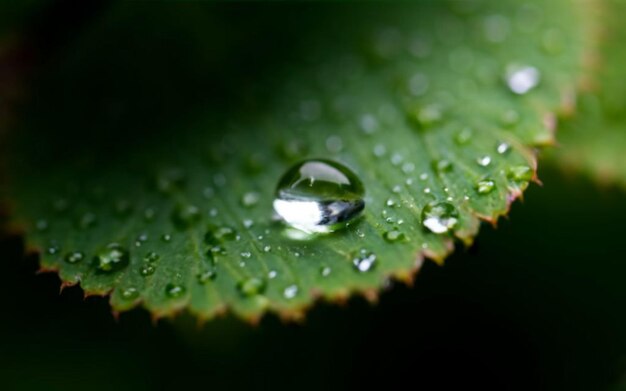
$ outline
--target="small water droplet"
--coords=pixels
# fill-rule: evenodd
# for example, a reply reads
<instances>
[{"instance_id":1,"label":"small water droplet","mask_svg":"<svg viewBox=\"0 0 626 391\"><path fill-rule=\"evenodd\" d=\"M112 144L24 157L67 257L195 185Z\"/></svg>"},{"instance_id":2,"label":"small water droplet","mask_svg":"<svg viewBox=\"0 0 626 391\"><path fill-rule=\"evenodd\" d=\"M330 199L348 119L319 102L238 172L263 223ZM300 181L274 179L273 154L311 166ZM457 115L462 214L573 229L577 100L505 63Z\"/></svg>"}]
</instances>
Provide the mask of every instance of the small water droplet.
<instances>
[{"instance_id":1,"label":"small water droplet","mask_svg":"<svg viewBox=\"0 0 626 391\"><path fill-rule=\"evenodd\" d=\"M363 132L367 134L371 134L375 132L378 128L379 126L378 121L375 116L374 116L370 114L364 114L360 119L359 124Z\"/></svg>"},{"instance_id":2,"label":"small water droplet","mask_svg":"<svg viewBox=\"0 0 626 391\"><path fill-rule=\"evenodd\" d=\"M540 81L540 73L538 69L532 66L517 64L511 64L507 66L505 74L505 80L510 90L511 91L516 94L521 95L525 94L536 87Z\"/></svg>"},{"instance_id":3,"label":"small water droplet","mask_svg":"<svg viewBox=\"0 0 626 391\"><path fill-rule=\"evenodd\" d=\"M298 293L299 289L297 285L291 285L287 287L286 287L283 292L283 296L287 299L293 299Z\"/></svg>"},{"instance_id":4,"label":"small water droplet","mask_svg":"<svg viewBox=\"0 0 626 391\"><path fill-rule=\"evenodd\" d=\"M200 284L205 284L210 281L215 279L217 277L217 273L215 267L211 266L207 266L204 270L197 274L196 278Z\"/></svg>"},{"instance_id":5,"label":"small water droplet","mask_svg":"<svg viewBox=\"0 0 626 391\"><path fill-rule=\"evenodd\" d=\"M375 265L377 258L375 254L366 250L361 250L359 254L353 258L352 263L356 270L360 272L366 272L372 270Z\"/></svg>"},{"instance_id":6,"label":"small water droplet","mask_svg":"<svg viewBox=\"0 0 626 391\"><path fill-rule=\"evenodd\" d=\"M270 245L267 245L263 247L263 251L266 252L270 252L272 248Z\"/></svg>"},{"instance_id":7,"label":"small water droplet","mask_svg":"<svg viewBox=\"0 0 626 391\"><path fill-rule=\"evenodd\" d=\"M410 93L414 96L420 96L424 95L427 91L429 86L429 80L427 76L422 73L416 73L409 79L408 84L408 89Z\"/></svg>"},{"instance_id":8,"label":"small water droplet","mask_svg":"<svg viewBox=\"0 0 626 391\"><path fill-rule=\"evenodd\" d=\"M445 159L440 159L440 160L433 162L432 165L434 170L440 173L450 172L452 170L453 166L451 162L449 160Z\"/></svg>"},{"instance_id":9,"label":"small water droplet","mask_svg":"<svg viewBox=\"0 0 626 391\"><path fill-rule=\"evenodd\" d=\"M458 212L454 206L447 202L428 203L423 209L421 214L423 226L429 229L431 232L439 234L446 233L453 229L456 225L458 221Z\"/></svg>"},{"instance_id":10,"label":"small water droplet","mask_svg":"<svg viewBox=\"0 0 626 391\"><path fill-rule=\"evenodd\" d=\"M152 251L152 252L147 253L145 257L144 258L144 262L148 262L150 263L158 261L160 258L160 257L157 253Z\"/></svg>"},{"instance_id":11,"label":"small water droplet","mask_svg":"<svg viewBox=\"0 0 626 391\"><path fill-rule=\"evenodd\" d=\"M383 234L383 237L387 242L394 243L398 242L403 241L407 238L406 237L403 233L399 231L394 229L395 230L388 231Z\"/></svg>"},{"instance_id":12,"label":"small water droplet","mask_svg":"<svg viewBox=\"0 0 626 391\"><path fill-rule=\"evenodd\" d=\"M486 167L490 165L492 161L491 157L487 155L480 157L477 160L478 165L483 166L481 167Z\"/></svg>"},{"instance_id":13,"label":"small water droplet","mask_svg":"<svg viewBox=\"0 0 626 391\"><path fill-rule=\"evenodd\" d=\"M470 128L464 128L455 135L454 139L456 144L460 145L464 145L468 144L472 137L472 132Z\"/></svg>"},{"instance_id":14,"label":"small water droplet","mask_svg":"<svg viewBox=\"0 0 626 391\"><path fill-rule=\"evenodd\" d=\"M403 157L402 155L398 153L394 153L391 157L390 160L391 164L395 166L401 165L399 164L402 163L403 159Z\"/></svg>"},{"instance_id":15,"label":"small water droplet","mask_svg":"<svg viewBox=\"0 0 626 391\"><path fill-rule=\"evenodd\" d=\"M386 147L382 144L378 144L374 147L373 152L373 154L377 157L383 157L386 153L387 152Z\"/></svg>"},{"instance_id":16,"label":"small water droplet","mask_svg":"<svg viewBox=\"0 0 626 391\"><path fill-rule=\"evenodd\" d=\"M243 207L249 208L253 207L258 204L260 197L259 193L255 192L247 192L242 196L241 203Z\"/></svg>"},{"instance_id":17,"label":"small water droplet","mask_svg":"<svg viewBox=\"0 0 626 391\"><path fill-rule=\"evenodd\" d=\"M115 243L111 243L97 254L94 260L95 266L98 271L107 273L120 270L128 265L129 261L129 256L128 251L119 244Z\"/></svg>"},{"instance_id":18,"label":"small water droplet","mask_svg":"<svg viewBox=\"0 0 626 391\"><path fill-rule=\"evenodd\" d=\"M415 167L414 163L409 162L402 164L402 171L406 174L408 174L414 171L415 169Z\"/></svg>"},{"instance_id":19,"label":"small water droplet","mask_svg":"<svg viewBox=\"0 0 626 391\"><path fill-rule=\"evenodd\" d=\"M523 165L518 165L520 166L515 166L508 169L507 176L510 179L516 182L526 182L531 181L534 175L533 170L529 166Z\"/></svg>"},{"instance_id":20,"label":"small water droplet","mask_svg":"<svg viewBox=\"0 0 626 391\"><path fill-rule=\"evenodd\" d=\"M268 273L268 277L269 279L273 279L277 277L278 274L277 271L273 270L270 270Z\"/></svg>"},{"instance_id":21,"label":"small water droplet","mask_svg":"<svg viewBox=\"0 0 626 391\"><path fill-rule=\"evenodd\" d=\"M186 288L183 286L178 284L170 283L165 287L165 292L168 297L173 299L183 297L186 292Z\"/></svg>"},{"instance_id":22,"label":"small water droplet","mask_svg":"<svg viewBox=\"0 0 626 391\"><path fill-rule=\"evenodd\" d=\"M162 241L166 242L170 242L172 238L173 237L169 234L163 234L161 237Z\"/></svg>"},{"instance_id":23,"label":"small water droplet","mask_svg":"<svg viewBox=\"0 0 626 391\"><path fill-rule=\"evenodd\" d=\"M242 222L245 228L250 228L254 225L254 221L250 219L244 219Z\"/></svg>"},{"instance_id":24,"label":"small water droplet","mask_svg":"<svg viewBox=\"0 0 626 391\"><path fill-rule=\"evenodd\" d=\"M146 277L151 275L155 273L156 269L156 267L152 264L149 263L147 264L142 265L139 271L142 276Z\"/></svg>"},{"instance_id":25,"label":"small water droplet","mask_svg":"<svg viewBox=\"0 0 626 391\"><path fill-rule=\"evenodd\" d=\"M342 139L338 136L334 135L330 136L326 139L326 147L329 152L334 153L338 153L342 151L343 149L343 143Z\"/></svg>"},{"instance_id":26,"label":"small water droplet","mask_svg":"<svg viewBox=\"0 0 626 391\"><path fill-rule=\"evenodd\" d=\"M415 117L419 125L420 125L424 128L430 127L439 122L443 118L443 114L441 108L437 105L433 104L429 104L420 108L415 115Z\"/></svg>"},{"instance_id":27,"label":"small water droplet","mask_svg":"<svg viewBox=\"0 0 626 391\"><path fill-rule=\"evenodd\" d=\"M346 167L336 162L322 159L305 160L295 165L286 172L280 180L276 190L276 197L273 203L274 208L278 215L288 224L303 231L311 233L318 232L332 232L343 227L351 220L360 214L365 205L363 198L364 191L362 183L356 175Z\"/></svg>"},{"instance_id":28,"label":"small water droplet","mask_svg":"<svg viewBox=\"0 0 626 391\"><path fill-rule=\"evenodd\" d=\"M243 251L245 252L241 252L240 255L243 258L250 258L252 254L248 251Z\"/></svg>"},{"instance_id":29,"label":"small water droplet","mask_svg":"<svg viewBox=\"0 0 626 391\"><path fill-rule=\"evenodd\" d=\"M48 221L44 219L40 219L39 221L38 219L35 225L35 226L38 231L43 232L49 229L49 225Z\"/></svg>"},{"instance_id":30,"label":"small water droplet","mask_svg":"<svg viewBox=\"0 0 626 391\"><path fill-rule=\"evenodd\" d=\"M326 277L330 275L332 273L332 269L328 266L322 266L320 269L320 273L322 277Z\"/></svg>"},{"instance_id":31,"label":"small water droplet","mask_svg":"<svg viewBox=\"0 0 626 391\"><path fill-rule=\"evenodd\" d=\"M143 213L144 220L148 222L149 222L153 221L156 215L156 211L154 209L150 208L146 208Z\"/></svg>"},{"instance_id":32,"label":"small water droplet","mask_svg":"<svg viewBox=\"0 0 626 391\"><path fill-rule=\"evenodd\" d=\"M510 146L509 144L505 142L502 142L498 144L496 148L497 153L503 155L501 154L505 154L510 150Z\"/></svg>"},{"instance_id":33,"label":"small water droplet","mask_svg":"<svg viewBox=\"0 0 626 391\"><path fill-rule=\"evenodd\" d=\"M124 300L131 300L136 299L139 295L139 291L134 287L129 287L123 290L122 289L121 295Z\"/></svg>"},{"instance_id":34,"label":"small water droplet","mask_svg":"<svg viewBox=\"0 0 626 391\"><path fill-rule=\"evenodd\" d=\"M205 242L209 245L213 245L215 246L220 244L224 241L231 241L237 239L237 231L233 228L229 226L224 225L219 227L211 226L205 235Z\"/></svg>"},{"instance_id":35,"label":"small water droplet","mask_svg":"<svg viewBox=\"0 0 626 391\"><path fill-rule=\"evenodd\" d=\"M80 229L87 229L92 227L96 225L97 221L97 218L95 214L90 212L87 212L82 215L81 216L78 221L77 224Z\"/></svg>"},{"instance_id":36,"label":"small water droplet","mask_svg":"<svg viewBox=\"0 0 626 391\"><path fill-rule=\"evenodd\" d=\"M430 194L431 193L431 189L429 187L425 187L427 188L424 188L423 192L426 194Z\"/></svg>"},{"instance_id":37,"label":"small water droplet","mask_svg":"<svg viewBox=\"0 0 626 391\"><path fill-rule=\"evenodd\" d=\"M202 194L205 199L209 199L213 198L215 194L215 190L212 187L208 186L202 190Z\"/></svg>"},{"instance_id":38,"label":"small water droplet","mask_svg":"<svg viewBox=\"0 0 626 391\"><path fill-rule=\"evenodd\" d=\"M428 178L430 176L426 173L422 173L421 175L420 173L419 179L423 181L426 181Z\"/></svg>"},{"instance_id":39,"label":"small water droplet","mask_svg":"<svg viewBox=\"0 0 626 391\"><path fill-rule=\"evenodd\" d=\"M491 193L495 188L495 186L496 186L494 181L490 179L483 179L485 180L481 180L477 183L476 188L477 193L483 195Z\"/></svg>"},{"instance_id":40,"label":"small water droplet","mask_svg":"<svg viewBox=\"0 0 626 391\"><path fill-rule=\"evenodd\" d=\"M385 205L391 207L396 206L396 202L391 198L389 198L385 203Z\"/></svg>"},{"instance_id":41,"label":"small water droplet","mask_svg":"<svg viewBox=\"0 0 626 391\"><path fill-rule=\"evenodd\" d=\"M196 223L201 220L201 214L200 210L197 206L190 204L178 204L172 214L172 220L175 226L180 229L186 229L190 227Z\"/></svg>"},{"instance_id":42,"label":"small water droplet","mask_svg":"<svg viewBox=\"0 0 626 391\"><path fill-rule=\"evenodd\" d=\"M83 253L79 251L75 251L70 253L66 255L65 260L67 263L71 264L75 264L83 260L85 256L84 253Z\"/></svg>"},{"instance_id":43,"label":"small water droplet","mask_svg":"<svg viewBox=\"0 0 626 391\"><path fill-rule=\"evenodd\" d=\"M263 279L255 277L250 277L238 283L237 287L240 293L245 297L249 297L261 294L263 293L266 287L266 283Z\"/></svg>"}]
</instances>

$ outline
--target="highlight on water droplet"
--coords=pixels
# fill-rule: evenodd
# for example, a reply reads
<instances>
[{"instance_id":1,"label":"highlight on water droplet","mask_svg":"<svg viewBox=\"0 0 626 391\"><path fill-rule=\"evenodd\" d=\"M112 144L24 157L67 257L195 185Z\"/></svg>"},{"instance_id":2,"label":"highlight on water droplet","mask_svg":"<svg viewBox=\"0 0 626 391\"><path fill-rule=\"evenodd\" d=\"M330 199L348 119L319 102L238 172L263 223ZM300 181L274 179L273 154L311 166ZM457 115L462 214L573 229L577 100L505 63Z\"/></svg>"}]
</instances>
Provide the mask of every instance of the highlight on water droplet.
<instances>
[{"instance_id":1,"label":"highlight on water droplet","mask_svg":"<svg viewBox=\"0 0 626 391\"><path fill-rule=\"evenodd\" d=\"M121 297L125 300L131 300L136 299L139 295L139 291L134 287L130 287L123 289L121 293Z\"/></svg>"},{"instance_id":2,"label":"highlight on water droplet","mask_svg":"<svg viewBox=\"0 0 626 391\"><path fill-rule=\"evenodd\" d=\"M348 168L337 162L324 159L311 159L296 164L283 175L278 184L273 205L276 212L288 225L309 233L327 233L342 228L361 213L365 205L363 198L364 188L359 178Z\"/></svg>"},{"instance_id":3,"label":"highlight on water droplet","mask_svg":"<svg viewBox=\"0 0 626 391\"><path fill-rule=\"evenodd\" d=\"M477 182L476 189L477 193L483 195L491 193L495 188L495 186L496 186L494 181L490 179L484 179Z\"/></svg>"},{"instance_id":4,"label":"highlight on water droplet","mask_svg":"<svg viewBox=\"0 0 626 391\"><path fill-rule=\"evenodd\" d=\"M332 273L332 269L328 266L323 265L323 266L320 267L320 273L322 277L327 277Z\"/></svg>"},{"instance_id":5,"label":"highlight on water droplet","mask_svg":"<svg viewBox=\"0 0 626 391\"><path fill-rule=\"evenodd\" d=\"M128 265L129 261L129 254L127 250L118 243L111 243L104 249L97 253L96 257L94 259L94 264L98 271L103 272L111 272L120 270Z\"/></svg>"},{"instance_id":6,"label":"highlight on water droplet","mask_svg":"<svg viewBox=\"0 0 626 391\"><path fill-rule=\"evenodd\" d=\"M436 202L427 204L423 209L421 214L423 226L430 230L431 232L439 234L447 233L455 227L458 221L458 211L453 205L447 202Z\"/></svg>"},{"instance_id":7,"label":"highlight on water droplet","mask_svg":"<svg viewBox=\"0 0 626 391\"><path fill-rule=\"evenodd\" d=\"M217 276L217 272L215 267L213 266L206 266L202 271L198 273L196 277L199 283L201 284L205 284L210 281L215 279Z\"/></svg>"},{"instance_id":8,"label":"highlight on water droplet","mask_svg":"<svg viewBox=\"0 0 626 391\"><path fill-rule=\"evenodd\" d=\"M377 257L374 253L364 249L363 249L353 258L352 262L355 269L360 272L365 272L369 271L373 269L375 265Z\"/></svg>"},{"instance_id":9,"label":"highlight on water droplet","mask_svg":"<svg viewBox=\"0 0 626 391\"><path fill-rule=\"evenodd\" d=\"M168 283L165 288L165 292L168 297L173 299L182 297L186 292L186 288L180 284Z\"/></svg>"},{"instance_id":10,"label":"highlight on water droplet","mask_svg":"<svg viewBox=\"0 0 626 391\"><path fill-rule=\"evenodd\" d=\"M481 167L486 167L490 165L492 161L491 157L489 155L485 155L478 158L477 161L478 165L483 166Z\"/></svg>"},{"instance_id":11,"label":"highlight on water droplet","mask_svg":"<svg viewBox=\"0 0 626 391\"><path fill-rule=\"evenodd\" d=\"M383 234L383 238L388 242L391 243L395 243L407 240L405 234L398 230L394 229L389 231L388 231Z\"/></svg>"},{"instance_id":12,"label":"highlight on water droplet","mask_svg":"<svg viewBox=\"0 0 626 391\"><path fill-rule=\"evenodd\" d=\"M538 85L540 81L540 73L538 69L532 66L519 64L511 64L507 66L505 74L505 81L510 91L518 95L522 95L527 93Z\"/></svg>"},{"instance_id":13,"label":"highlight on water droplet","mask_svg":"<svg viewBox=\"0 0 626 391\"><path fill-rule=\"evenodd\" d=\"M245 297L249 297L262 294L265 290L266 286L265 280L255 277L250 277L238 283L237 288L241 294Z\"/></svg>"},{"instance_id":14,"label":"highlight on water droplet","mask_svg":"<svg viewBox=\"0 0 626 391\"><path fill-rule=\"evenodd\" d=\"M74 251L66 255L65 260L67 263L71 264L75 264L83 260L85 256L83 252L78 251Z\"/></svg>"},{"instance_id":15,"label":"highlight on water droplet","mask_svg":"<svg viewBox=\"0 0 626 391\"><path fill-rule=\"evenodd\" d=\"M283 296L287 299L293 299L298 293L299 289L297 285L293 284L288 286L283 290Z\"/></svg>"},{"instance_id":16,"label":"highlight on water droplet","mask_svg":"<svg viewBox=\"0 0 626 391\"><path fill-rule=\"evenodd\" d=\"M502 155L507 153L510 149L510 145L508 143L504 142L499 142L496 148L497 153Z\"/></svg>"}]
</instances>

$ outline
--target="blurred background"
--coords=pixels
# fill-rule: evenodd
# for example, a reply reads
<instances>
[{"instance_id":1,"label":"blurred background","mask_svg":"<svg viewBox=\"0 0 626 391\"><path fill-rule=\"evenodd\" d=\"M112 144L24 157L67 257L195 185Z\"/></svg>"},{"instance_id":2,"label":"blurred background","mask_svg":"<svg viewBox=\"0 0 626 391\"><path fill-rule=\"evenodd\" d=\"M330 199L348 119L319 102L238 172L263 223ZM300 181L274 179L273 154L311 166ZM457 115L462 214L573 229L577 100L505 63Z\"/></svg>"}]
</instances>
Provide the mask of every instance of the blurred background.
<instances>
[{"instance_id":1,"label":"blurred background","mask_svg":"<svg viewBox=\"0 0 626 391\"><path fill-rule=\"evenodd\" d=\"M302 324L286 323L267 315L257 327L226 317L201 326L186 315L154 324L144 310L136 310L114 319L105 298L84 298L79 287L69 288L59 293L60 280L54 274L36 274L37 259L24 256L21 237L3 237L0 243L0 258L5 266L0 291L3 308L0 324L0 385L2 389L88 390L197 389L349 389L383 383L387 388L454 389L475 387L498 390L626 390L626 267L623 240L626 211L623 191L611 188L600 188L588 180L565 176L549 167L539 172L545 187L531 186L523 203L515 203L509 219L501 220L497 229L485 225L473 248L457 251L442 268L428 261L412 287L396 285L386 291L375 306L357 297L342 305L315 305ZM0 52L3 107L6 112L21 96L16 79L36 80L73 33L97 16L107 2L56 2L54 6L33 0L9 6L0 17L0 30L7 38L4 47L14 48ZM155 107L138 107L146 113ZM42 103L47 99L34 90Z\"/></svg>"}]
</instances>

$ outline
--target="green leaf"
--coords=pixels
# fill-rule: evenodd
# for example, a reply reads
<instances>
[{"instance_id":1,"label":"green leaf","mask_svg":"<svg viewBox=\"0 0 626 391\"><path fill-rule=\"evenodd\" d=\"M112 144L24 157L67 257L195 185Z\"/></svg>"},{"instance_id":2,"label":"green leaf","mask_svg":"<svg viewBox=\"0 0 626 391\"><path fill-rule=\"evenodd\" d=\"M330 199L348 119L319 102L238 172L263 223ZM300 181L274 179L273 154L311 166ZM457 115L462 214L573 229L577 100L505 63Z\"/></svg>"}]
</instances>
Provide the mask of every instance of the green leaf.
<instances>
[{"instance_id":1,"label":"green leaf","mask_svg":"<svg viewBox=\"0 0 626 391\"><path fill-rule=\"evenodd\" d=\"M33 86L31 103L23 109L21 126L16 130L10 159L15 216L25 225L29 245L40 249L43 270L57 270L65 284L80 284L87 294L110 294L113 309L121 312L141 304L158 317L185 308L205 319L229 308L242 317L255 318L268 310L295 317L316 298L338 299L358 291L373 298L390 277L410 281L425 256L440 262L452 251L455 238L469 244L478 231L480 218L494 223L535 177L535 147L553 143L553 116L572 94L588 49L584 3L426 2L411 4L315 4L231 5L115 4L99 21L55 58ZM272 202L280 176L302 158L322 158L340 162L355 172L365 188L365 212L345 229L325 235L304 238L272 218Z\"/></svg>"},{"instance_id":2,"label":"green leaf","mask_svg":"<svg viewBox=\"0 0 626 391\"><path fill-rule=\"evenodd\" d=\"M626 28L623 24L621 17L626 11L626 4L621 1L608 1L601 13L603 24L600 38L599 71L590 91L580 96L577 115L564 121L559 137L560 148L550 155L553 162L566 170L582 172L601 183L613 184L626 189L626 115L626 79L623 74L626 67Z\"/></svg>"}]
</instances>

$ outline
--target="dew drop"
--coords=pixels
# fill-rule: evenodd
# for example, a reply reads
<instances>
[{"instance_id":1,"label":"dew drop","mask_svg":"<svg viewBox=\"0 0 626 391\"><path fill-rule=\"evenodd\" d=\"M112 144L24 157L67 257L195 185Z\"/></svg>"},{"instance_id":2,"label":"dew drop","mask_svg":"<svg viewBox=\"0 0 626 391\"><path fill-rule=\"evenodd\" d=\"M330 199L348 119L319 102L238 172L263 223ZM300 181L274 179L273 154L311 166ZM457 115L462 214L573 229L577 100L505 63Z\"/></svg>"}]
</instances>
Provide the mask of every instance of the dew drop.
<instances>
[{"instance_id":1,"label":"dew drop","mask_svg":"<svg viewBox=\"0 0 626 391\"><path fill-rule=\"evenodd\" d=\"M297 285L288 285L283 291L283 296L287 299L289 300L294 298L298 293L299 289Z\"/></svg>"},{"instance_id":2,"label":"dew drop","mask_svg":"<svg viewBox=\"0 0 626 391\"><path fill-rule=\"evenodd\" d=\"M160 258L160 256L155 252L148 252L144 258L144 261L150 263L158 261Z\"/></svg>"},{"instance_id":3,"label":"dew drop","mask_svg":"<svg viewBox=\"0 0 626 391\"><path fill-rule=\"evenodd\" d=\"M95 214L90 212L85 212L79 219L77 223L78 227L81 229L87 229L92 227L96 225L97 221L97 218Z\"/></svg>"},{"instance_id":4,"label":"dew drop","mask_svg":"<svg viewBox=\"0 0 626 391\"><path fill-rule=\"evenodd\" d=\"M250 228L254 225L254 221L250 219L244 219L242 222L245 228Z\"/></svg>"},{"instance_id":5,"label":"dew drop","mask_svg":"<svg viewBox=\"0 0 626 391\"><path fill-rule=\"evenodd\" d=\"M241 202L242 206L246 207L247 208L251 208L258 204L260 197L260 195L256 192L246 192L242 197Z\"/></svg>"},{"instance_id":6,"label":"dew drop","mask_svg":"<svg viewBox=\"0 0 626 391\"><path fill-rule=\"evenodd\" d=\"M464 128L455 135L454 140L457 145L464 145L468 144L472 137L472 133L471 129L467 128Z\"/></svg>"},{"instance_id":7,"label":"dew drop","mask_svg":"<svg viewBox=\"0 0 626 391\"><path fill-rule=\"evenodd\" d=\"M163 234L161 237L162 241L167 243L171 241L172 237L170 234Z\"/></svg>"},{"instance_id":8,"label":"dew drop","mask_svg":"<svg viewBox=\"0 0 626 391\"><path fill-rule=\"evenodd\" d=\"M525 94L536 87L539 83L540 79L540 73L538 69L532 66L517 64L511 64L507 66L505 74L505 80L508 87L513 93L520 95Z\"/></svg>"},{"instance_id":9,"label":"dew drop","mask_svg":"<svg viewBox=\"0 0 626 391\"><path fill-rule=\"evenodd\" d=\"M330 136L326 139L326 147L329 152L334 153L338 153L342 151L343 149L343 143L342 139L338 136L334 135Z\"/></svg>"},{"instance_id":10,"label":"dew drop","mask_svg":"<svg viewBox=\"0 0 626 391\"><path fill-rule=\"evenodd\" d=\"M361 181L351 170L339 163L323 159L313 159L301 162L292 167L283 175L278 184L273 205L276 212L288 225L310 233L319 233L332 232L343 227L363 211L365 204L363 198L364 190Z\"/></svg>"},{"instance_id":11,"label":"dew drop","mask_svg":"<svg viewBox=\"0 0 626 391\"><path fill-rule=\"evenodd\" d=\"M427 128L432 126L438 122L443 118L443 114L441 109L438 105L430 104L420 108L415 115L416 120L422 127Z\"/></svg>"},{"instance_id":12,"label":"dew drop","mask_svg":"<svg viewBox=\"0 0 626 391\"><path fill-rule=\"evenodd\" d=\"M41 219L36 222L35 227L37 230L38 231L43 232L49 229L49 225L48 221L44 219Z\"/></svg>"},{"instance_id":13,"label":"dew drop","mask_svg":"<svg viewBox=\"0 0 626 391\"><path fill-rule=\"evenodd\" d=\"M362 130L365 134L371 134L375 132L378 128L379 126L378 121L375 116L374 116L370 114L364 114L360 119L359 124Z\"/></svg>"},{"instance_id":14,"label":"dew drop","mask_svg":"<svg viewBox=\"0 0 626 391\"><path fill-rule=\"evenodd\" d=\"M480 157L477 160L478 165L483 166L481 167L486 167L490 165L492 161L491 157L487 155Z\"/></svg>"},{"instance_id":15,"label":"dew drop","mask_svg":"<svg viewBox=\"0 0 626 391\"><path fill-rule=\"evenodd\" d=\"M131 300L136 299L139 295L137 288L133 287L128 287L121 292L121 295L124 300Z\"/></svg>"},{"instance_id":16,"label":"dew drop","mask_svg":"<svg viewBox=\"0 0 626 391\"><path fill-rule=\"evenodd\" d=\"M266 283L263 279L255 277L250 277L238 283L237 288L241 294L245 297L250 297L261 294L263 293L266 287Z\"/></svg>"},{"instance_id":17,"label":"dew drop","mask_svg":"<svg viewBox=\"0 0 626 391\"><path fill-rule=\"evenodd\" d=\"M245 252L241 252L240 255L242 258L246 258L246 259L250 258L252 254L248 251L243 251Z\"/></svg>"},{"instance_id":18,"label":"dew drop","mask_svg":"<svg viewBox=\"0 0 626 391\"><path fill-rule=\"evenodd\" d=\"M84 253L83 253L79 251L75 251L70 253L66 255L65 260L67 263L71 264L75 264L82 261L85 257Z\"/></svg>"},{"instance_id":19,"label":"dew drop","mask_svg":"<svg viewBox=\"0 0 626 391\"><path fill-rule=\"evenodd\" d=\"M478 194L485 195L490 193L494 190L496 185L494 181L490 179L485 179L479 181L476 186L476 190Z\"/></svg>"},{"instance_id":20,"label":"dew drop","mask_svg":"<svg viewBox=\"0 0 626 391\"><path fill-rule=\"evenodd\" d=\"M165 287L165 292L168 297L173 299L182 297L185 293L187 289L183 286L178 284L170 283Z\"/></svg>"},{"instance_id":21,"label":"dew drop","mask_svg":"<svg viewBox=\"0 0 626 391\"><path fill-rule=\"evenodd\" d=\"M127 266L129 262L129 256L128 251L119 244L115 243L111 243L104 249L99 252L94 259L95 266L98 271L107 273L120 270Z\"/></svg>"},{"instance_id":22,"label":"dew drop","mask_svg":"<svg viewBox=\"0 0 626 391\"><path fill-rule=\"evenodd\" d=\"M332 269L328 266L322 266L320 269L320 273L322 277L327 277L332 273Z\"/></svg>"},{"instance_id":23,"label":"dew drop","mask_svg":"<svg viewBox=\"0 0 626 391\"><path fill-rule=\"evenodd\" d=\"M153 221L156 215L156 211L154 209L150 208L146 208L143 213L144 220L148 222L149 222Z\"/></svg>"},{"instance_id":24,"label":"dew drop","mask_svg":"<svg viewBox=\"0 0 626 391\"><path fill-rule=\"evenodd\" d=\"M406 240L406 236L403 233L399 231L394 229L395 230L388 231L383 234L383 238L388 242L391 243L395 243Z\"/></svg>"},{"instance_id":25,"label":"dew drop","mask_svg":"<svg viewBox=\"0 0 626 391\"><path fill-rule=\"evenodd\" d=\"M509 144L505 142L502 142L498 144L496 148L497 153L502 155L507 153L510 149L510 145Z\"/></svg>"},{"instance_id":26,"label":"dew drop","mask_svg":"<svg viewBox=\"0 0 626 391\"><path fill-rule=\"evenodd\" d=\"M429 80L427 76L422 73L416 73L409 79L408 84L408 89L410 93L414 96L420 96L424 95L427 91L429 86Z\"/></svg>"},{"instance_id":27,"label":"dew drop","mask_svg":"<svg viewBox=\"0 0 626 391\"><path fill-rule=\"evenodd\" d=\"M440 160L433 162L433 169L440 173L450 172L452 170L453 166L451 162L449 160L445 159L440 159Z\"/></svg>"},{"instance_id":28,"label":"dew drop","mask_svg":"<svg viewBox=\"0 0 626 391\"><path fill-rule=\"evenodd\" d=\"M156 269L156 267L152 264L146 264L142 266L139 271L142 276L145 277L149 276L155 273Z\"/></svg>"},{"instance_id":29,"label":"dew drop","mask_svg":"<svg viewBox=\"0 0 626 391\"><path fill-rule=\"evenodd\" d=\"M374 147L373 152L374 156L379 157L383 157L386 153L386 147L382 144L378 144Z\"/></svg>"},{"instance_id":30,"label":"dew drop","mask_svg":"<svg viewBox=\"0 0 626 391\"><path fill-rule=\"evenodd\" d=\"M217 277L217 273L215 269L216 268L211 266L204 269L204 270L197 274L196 278L200 284L205 284L210 281L215 279Z\"/></svg>"},{"instance_id":31,"label":"dew drop","mask_svg":"<svg viewBox=\"0 0 626 391\"><path fill-rule=\"evenodd\" d=\"M276 270L270 270L268 273L268 277L269 279L273 279L277 277L278 274Z\"/></svg>"},{"instance_id":32,"label":"dew drop","mask_svg":"<svg viewBox=\"0 0 626 391\"><path fill-rule=\"evenodd\" d=\"M508 169L507 176L509 179L518 182L527 182L531 180L534 176L533 171L529 166L523 165L518 165L520 166L515 166Z\"/></svg>"},{"instance_id":33,"label":"dew drop","mask_svg":"<svg viewBox=\"0 0 626 391\"><path fill-rule=\"evenodd\" d=\"M375 254L366 250L361 250L359 254L355 257L354 257L352 261L353 265L357 271L361 272L365 272L369 271L373 269L377 258Z\"/></svg>"},{"instance_id":34,"label":"dew drop","mask_svg":"<svg viewBox=\"0 0 626 391\"><path fill-rule=\"evenodd\" d=\"M458 211L453 205L447 202L437 202L428 204L423 208L421 216L423 226L430 230L431 232L439 234L446 233L453 229L456 225L458 221Z\"/></svg>"},{"instance_id":35,"label":"dew drop","mask_svg":"<svg viewBox=\"0 0 626 391\"><path fill-rule=\"evenodd\" d=\"M175 226L180 229L185 229L190 227L196 223L201 219L201 214L200 209L196 206L191 204L187 204L183 205L177 205L172 214L172 220Z\"/></svg>"}]
</instances>

